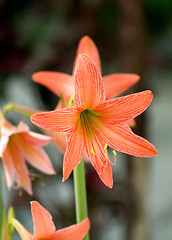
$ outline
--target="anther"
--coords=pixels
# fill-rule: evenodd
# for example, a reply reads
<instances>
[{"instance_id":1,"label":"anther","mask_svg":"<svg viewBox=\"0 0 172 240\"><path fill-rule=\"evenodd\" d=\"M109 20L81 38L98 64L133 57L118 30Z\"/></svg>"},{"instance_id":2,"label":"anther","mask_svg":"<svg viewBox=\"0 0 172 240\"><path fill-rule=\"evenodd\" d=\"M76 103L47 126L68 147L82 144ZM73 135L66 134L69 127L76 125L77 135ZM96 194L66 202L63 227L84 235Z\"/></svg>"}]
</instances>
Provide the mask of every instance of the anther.
<instances>
[{"instance_id":1,"label":"anther","mask_svg":"<svg viewBox=\"0 0 172 240\"><path fill-rule=\"evenodd\" d=\"M92 147L91 149L91 153L94 155L96 155Z\"/></svg>"},{"instance_id":2,"label":"anther","mask_svg":"<svg viewBox=\"0 0 172 240\"><path fill-rule=\"evenodd\" d=\"M105 152L107 153L107 145L108 147L107 142L104 147Z\"/></svg>"},{"instance_id":3,"label":"anther","mask_svg":"<svg viewBox=\"0 0 172 240\"><path fill-rule=\"evenodd\" d=\"M115 150L111 151L113 152L115 159L114 163L110 163L113 165L117 164L116 163L116 155L117 155Z\"/></svg>"}]
</instances>

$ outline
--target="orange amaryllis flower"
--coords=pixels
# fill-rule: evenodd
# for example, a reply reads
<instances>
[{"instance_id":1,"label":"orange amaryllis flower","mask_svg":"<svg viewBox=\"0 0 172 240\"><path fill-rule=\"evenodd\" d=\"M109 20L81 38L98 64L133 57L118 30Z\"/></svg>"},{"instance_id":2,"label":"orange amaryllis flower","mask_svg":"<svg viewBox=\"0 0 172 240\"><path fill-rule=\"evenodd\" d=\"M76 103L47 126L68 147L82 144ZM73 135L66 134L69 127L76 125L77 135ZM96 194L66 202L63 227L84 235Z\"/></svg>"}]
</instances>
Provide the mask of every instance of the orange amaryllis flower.
<instances>
[{"instance_id":1,"label":"orange amaryllis flower","mask_svg":"<svg viewBox=\"0 0 172 240\"><path fill-rule=\"evenodd\" d=\"M113 186L113 182L111 164L107 150L107 145L116 150L132 155L143 157L152 157L158 154L154 146L145 139L134 134L130 128L126 123L127 121L136 117L142 113L150 104L152 100L152 91L145 91L127 96L109 100L106 100L105 92L102 79L96 67L87 55L79 55L75 71L75 93L73 107L69 107L49 112L36 114L31 117L32 122L37 126L50 129L54 131L65 133L67 134L67 148L64 156L63 169L63 180L67 179L74 168L81 160L85 148L90 160L104 184L111 188Z\"/></svg>"},{"instance_id":2,"label":"orange amaryllis flower","mask_svg":"<svg viewBox=\"0 0 172 240\"><path fill-rule=\"evenodd\" d=\"M59 96L60 96L60 92L62 93L64 98L66 101L66 103L68 103L70 98L74 93L74 72L77 60L77 58L80 54L84 54L88 55L96 66L100 74L101 74L101 66L99 54L98 50L95 44L88 36L84 36L80 41L78 47L73 69L73 74L72 76L64 73L47 71L43 71L35 73L32 77L34 81L38 83L43 85L49 89L54 93ZM103 77L103 81L106 95L106 98L109 99L118 95L122 93L132 86L137 83L140 78L137 74L131 74L120 73L116 74L111 74ZM60 104L59 103L58 107L62 105Z\"/></svg>"},{"instance_id":3,"label":"orange amaryllis flower","mask_svg":"<svg viewBox=\"0 0 172 240\"><path fill-rule=\"evenodd\" d=\"M43 172L47 174L55 174L51 163L48 156L42 148L44 146L54 140L51 137L29 131L29 127L21 121L17 127L16 127L9 123L3 116L0 111L0 125L1 129L0 142L0 157L1 157L5 172L7 184L9 189L12 187L17 188L21 187L25 189L29 194L32 194L31 182L29 177L29 173L24 160L25 159L33 166ZM14 186L14 181L17 181L17 186Z\"/></svg>"},{"instance_id":4,"label":"orange amaryllis flower","mask_svg":"<svg viewBox=\"0 0 172 240\"><path fill-rule=\"evenodd\" d=\"M31 202L31 210L33 219L34 229L34 234L32 234L25 229L15 218L11 219L11 222L18 232L22 240L74 240L82 240L84 237L88 232L90 227L90 223L88 218L87 218L80 223L71 226L57 231L55 230L55 226L52 220L52 217L48 211L44 208L38 203L38 202L35 201Z\"/></svg>"},{"instance_id":5,"label":"orange amaryllis flower","mask_svg":"<svg viewBox=\"0 0 172 240\"><path fill-rule=\"evenodd\" d=\"M97 48L95 44L92 39L85 35L80 41L78 47L76 57L74 63L73 72L72 76L64 73L47 71L43 71L35 73L32 77L34 81L45 86L58 96L62 93L67 104L70 98L74 93L74 71L79 54L87 54L95 64L100 74L101 74L101 63L99 53ZM136 74L116 73L118 74L111 74L103 77L103 81L106 94L106 98L109 99L118 95L122 93L135 84L139 81L140 77ZM59 149L64 153L66 148L66 135L58 133L54 133L51 131L45 130L44 132L50 136L55 138L55 142ZM132 118L128 123L129 127L134 127L136 122ZM56 109L61 108L61 100L59 102Z\"/></svg>"}]
</instances>

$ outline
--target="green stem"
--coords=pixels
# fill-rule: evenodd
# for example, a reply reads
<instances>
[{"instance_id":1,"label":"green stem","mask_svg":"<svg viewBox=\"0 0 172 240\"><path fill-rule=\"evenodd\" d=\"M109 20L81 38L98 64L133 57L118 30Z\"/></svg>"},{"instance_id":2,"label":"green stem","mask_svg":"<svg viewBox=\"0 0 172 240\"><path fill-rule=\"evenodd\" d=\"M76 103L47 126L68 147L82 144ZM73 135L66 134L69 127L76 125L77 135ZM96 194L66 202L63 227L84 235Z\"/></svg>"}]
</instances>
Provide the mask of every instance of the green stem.
<instances>
[{"instance_id":1,"label":"green stem","mask_svg":"<svg viewBox=\"0 0 172 240\"><path fill-rule=\"evenodd\" d=\"M74 175L74 183L75 197L76 215L76 219L77 223L81 222L83 220L87 217L88 217L87 204L86 187L85 177L84 160L82 159L80 163L75 167L73 171ZM89 240L89 234L87 234L84 238L83 240Z\"/></svg>"},{"instance_id":2,"label":"green stem","mask_svg":"<svg viewBox=\"0 0 172 240\"><path fill-rule=\"evenodd\" d=\"M1 177L2 179L1 172L1 168L0 170L0 238L1 240L2 229L3 215L3 205L2 192L2 188Z\"/></svg>"},{"instance_id":3,"label":"green stem","mask_svg":"<svg viewBox=\"0 0 172 240\"><path fill-rule=\"evenodd\" d=\"M12 103L9 103L5 105L3 109L3 115L6 116L8 112L13 110L18 112L24 115L29 118L34 114L40 112L40 111L33 109L28 108L21 105L16 104Z\"/></svg>"}]
</instances>

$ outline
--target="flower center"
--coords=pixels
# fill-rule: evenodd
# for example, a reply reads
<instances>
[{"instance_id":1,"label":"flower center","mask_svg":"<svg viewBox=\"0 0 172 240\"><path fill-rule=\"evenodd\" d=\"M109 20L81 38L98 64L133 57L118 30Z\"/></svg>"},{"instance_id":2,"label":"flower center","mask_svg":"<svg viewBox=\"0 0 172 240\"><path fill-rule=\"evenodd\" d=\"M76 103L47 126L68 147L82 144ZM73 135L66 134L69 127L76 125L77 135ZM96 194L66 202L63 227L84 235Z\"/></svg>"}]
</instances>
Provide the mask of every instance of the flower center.
<instances>
[{"instance_id":1,"label":"flower center","mask_svg":"<svg viewBox=\"0 0 172 240\"><path fill-rule=\"evenodd\" d=\"M100 159L105 167L107 163L108 160L112 165L114 165L116 164L116 154L115 150L112 151L114 155L115 159L114 163L110 161L109 156L107 149L107 142L104 147L103 149L102 146L102 145L97 135L95 130L94 125L98 125L102 123L100 121L97 117L95 112L94 114L94 111L87 109L86 109L80 113L79 122L80 126L82 126L83 127L86 139L86 141L89 141L89 148L91 149L91 153L95 156L96 155L98 154L100 157L100 155L106 157L104 158L100 158ZM95 153L97 152L97 154ZM97 151L98 150L98 153Z\"/></svg>"},{"instance_id":2,"label":"flower center","mask_svg":"<svg viewBox=\"0 0 172 240\"><path fill-rule=\"evenodd\" d=\"M94 112L88 109L86 109L80 113L79 122L79 124L83 127L86 139L91 143L91 151L95 156L95 151L94 147L92 143L93 139L97 139L96 133L95 133L94 129L93 124L98 124L99 121L98 120L94 114Z\"/></svg>"}]
</instances>

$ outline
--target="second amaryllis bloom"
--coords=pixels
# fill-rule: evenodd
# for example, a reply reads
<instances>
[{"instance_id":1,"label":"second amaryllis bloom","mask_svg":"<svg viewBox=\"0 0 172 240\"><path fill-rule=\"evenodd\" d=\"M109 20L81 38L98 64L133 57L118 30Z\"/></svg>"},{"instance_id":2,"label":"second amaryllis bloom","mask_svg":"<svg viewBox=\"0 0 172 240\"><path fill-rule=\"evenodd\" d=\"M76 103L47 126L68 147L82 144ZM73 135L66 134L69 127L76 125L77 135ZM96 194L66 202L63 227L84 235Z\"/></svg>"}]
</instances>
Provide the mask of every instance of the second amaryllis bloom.
<instances>
[{"instance_id":1,"label":"second amaryllis bloom","mask_svg":"<svg viewBox=\"0 0 172 240\"><path fill-rule=\"evenodd\" d=\"M0 126L1 130L0 141L0 157L2 158L2 162L4 167L5 175L5 179L7 183L9 189L14 188L22 188L26 191L31 195L32 191L31 182L29 174L25 161L26 160L33 166L43 172L47 174L55 174L51 163L49 158L45 152L42 147L53 141L51 137L36 133L30 131L28 126L22 122L16 127L8 122L3 116L0 111ZM18 186L14 186L14 182L16 182Z\"/></svg>"},{"instance_id":2,"label":"second amaryllis bloom","mask_svg":"<svg viewBox=\"0 0 172 240\"><path fill-rule=\"evenodd\" d=\"M101 60L99 54L99 52L95 44L91 38L87 36L83 36L85 37L82 37L78 45L76 56L75 60L74 61L73 74L71 75L59 72L45 71L38 72L34 74L33 75L32 77L34 81L45 86L58 96L62 93L65 100L68 105L68 103L70 98L74 93L74 74L78 56L81 54L85 54L89 56L92 61L95 65L99 73L101 74ZM140 77L136 74L128 73L117 73L108 75L102 77L103 82L107 99L109 99L117 96L127 90L139 81ZM61 100L57 106L57 110L61 105Z\"/></svg>"},{"instance_id":3,"label":"second amaryllis bloom","mask_svg":"<svg viewBox=\"0 0 172 240\"><path fill-rule=\"evenodd\" d=\"M26 229L15 219L14 218L10 219L11 223L15 228L19 234L22 240L82 240L87 233L88 233L90 226L90 222L88 218L85 219L81 222L59 230L56 230L52 217L48 211L44 208L38 203L38 202L35 201L31 202L31 209L34 227L34 234L32 234Z\"/></svg>"},{"instance_id":4,"label":"second amaryllis bloom","mask_svg":"<svg viewBox=\"0 0 172 240\"><path fill-rule=\"evenodd\" d=\"M87 55L79 55L74 75L75 81L75 93L73 106L50 112L36 114L31 117L32 122L36 125L40 127L67 134L67 148L65 152L63 164L63 180L66 180L70 175L75 166L81 161L83 154L85 148L87 153L87 154L93 166L96 170L99 176L106 186L111 188L113 185L113 181L111 163L107 150L107 145L116 150L132 155L142 157L152 157L158 154L154 146L142 137L135 135L127 124L127 121L136 117L146 110L152 100L152 91L146 91L110 100L106 100L106 96L102 79L95 65Z\"/></svg>"}]
</instances>

